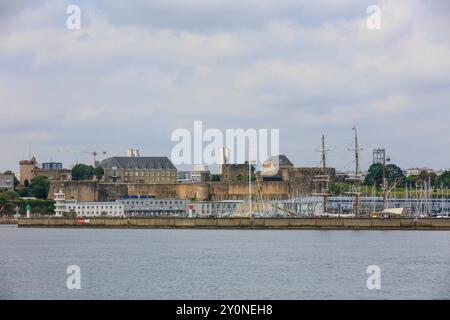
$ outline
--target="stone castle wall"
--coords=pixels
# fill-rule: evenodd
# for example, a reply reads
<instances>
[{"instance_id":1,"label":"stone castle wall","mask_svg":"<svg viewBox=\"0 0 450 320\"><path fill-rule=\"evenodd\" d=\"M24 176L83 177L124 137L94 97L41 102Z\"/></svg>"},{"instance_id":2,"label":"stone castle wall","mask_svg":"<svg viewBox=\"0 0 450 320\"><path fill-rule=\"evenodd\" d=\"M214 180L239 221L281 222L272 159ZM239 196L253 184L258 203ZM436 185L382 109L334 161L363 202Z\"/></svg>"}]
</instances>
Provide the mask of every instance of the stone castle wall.
<instances>
[{"instance_id":1,"label":"stone castle wall","mask_svg":"<svg viewBox=\"0 0 450 320\"><path fill-rule=\"evenodd\" d=\"M158 184L124 184L100 183L97 181L71 181L59 182L51 183L51 189L49 194L49 198L53 198L54 193L60 190L64 190L67 199L72 199L80 201L108 201L115 200L127 196L153 196L159 198L172 198L185 199L208 200L248 200L249 187L247 183L219 182L197 183L180 183ZM288 182L280 181L266 181L252 184L252 194L255 199L260 197L260 189L264 200L273 200L288 199L291 195L290 190L291 186Z\"/></svg>"}]
</instances>

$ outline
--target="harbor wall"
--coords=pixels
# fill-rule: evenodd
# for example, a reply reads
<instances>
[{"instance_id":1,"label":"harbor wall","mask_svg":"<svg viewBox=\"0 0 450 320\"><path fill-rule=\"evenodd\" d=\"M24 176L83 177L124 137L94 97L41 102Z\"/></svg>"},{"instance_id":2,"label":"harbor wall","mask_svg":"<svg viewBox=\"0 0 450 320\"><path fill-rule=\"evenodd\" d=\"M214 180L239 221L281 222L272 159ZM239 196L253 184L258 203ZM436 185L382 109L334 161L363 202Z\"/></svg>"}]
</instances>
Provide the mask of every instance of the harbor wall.
<instances>
[{"instance_id":1,"label":"harbor wall","mask_svg":"<svg viewBox=\"0 0 450 320\"><path fill-rule=\"evenodd\" d=\"M80 219L58 218L22 218L18 219L18 227L69 227L102 228L173 228L228 229L317 229L340 230L450 230L450 219L420 219L416 220L399 218L391 219L349 218L258 218L254 219L244 218L128 218L124 219L120 218L94 218Z\"/></svg>"},{"instance_id":2,"label":"harbor wall","mask_svg":"<svg viewBox=\"0 0 450 320\"><path fill-rule=\"evenodd\" d=\"M5 218L0 218L0 225L3 224L17 224L17 219Z\"/></svg>"}]
</instances>

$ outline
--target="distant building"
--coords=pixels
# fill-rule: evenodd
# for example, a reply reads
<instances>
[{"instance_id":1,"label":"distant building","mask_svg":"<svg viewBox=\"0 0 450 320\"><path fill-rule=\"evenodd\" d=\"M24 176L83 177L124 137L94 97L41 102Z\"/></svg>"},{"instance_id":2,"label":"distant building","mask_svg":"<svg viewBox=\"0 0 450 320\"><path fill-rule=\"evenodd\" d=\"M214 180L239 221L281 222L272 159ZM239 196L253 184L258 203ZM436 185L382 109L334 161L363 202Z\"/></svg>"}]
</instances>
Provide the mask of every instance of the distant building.
<instances>
[{"instance_id":1,"label":"distant building","mask_svg":"<svg viewBox=\"0 0 450 320\"><path fill-rule=\"evenodd\" d=\"M66 213L75 213L79 217L122 217L125 213L123 204L119 202L79 202L75 200L66 200L64 192L60 191L54 194L55 200L55 216L61 217Z\"/></svg>"},{"instance_id":2,"label":"distant building","mask_svg":"<svg viewBox=\"0 0 450 320\"><path fill-rule=\"evenodd\" d=\"M192 180L190 176L190 171L178 171L177 176L177 182L192 182Z\"/></svg>"},{"instance_id":3,"label":"distant building","mask_svg":"<svg viewBox=\"0 0 450 320\"><path fill-rule=\"evenodd\" d=\"M117 200L117 202L124 205L124 211L126 215L131 216L183 216L187 215L187 207L191 200L169 199L161 199L149 197L142 197L138 198L131 197Z\"/></svg>"},{"instance_id":4,"label":"distant building","mask_svg":"<svg viewBox=\"0 0 450 320\"><path fill-rule=\"evenodd\" d=\"M177 181L182 183L203 182L209 182L211 179L211 174L209 170L207 165L194 165L193 169L190 171L179 171L177 175Z\"/></svg>"},{"instance_id":5,"label":"distant building","mask_svg":"<svg viewBox=\"0 0 450 320\"><path fill-rule=\"evenodd\" d=\"M446 171L450 171L450 169L446 168L448 169L441 169L437 171L434 172L439 176L446 172Z\"/></svg>"},{"instance_id":6,"label":"distant building","mask_svg":"<svg viewBox=\"0 0 450 320\"><path fill-rule=\"evenodd\" d=\"M58 162L48 162L46 163L42 163L42 169L57 170L63 170L62 163Z\"/></svg>"},{"instance_id":7,"label":"distant building","mask_svg":"<svg viewBox=\"0 0 450 320\"><path fill-rule=\"evenodd\" d=\"M130 157L114 157L108 158L100 162L100 166L104 169L103 181L110 183L127 183L144 184L177 183L177 169L167 157L146 157L132 156Z\"/></svg>"},{"instance_id":8,"label":"distant building","mask_svg":"<svg viewBox=\"0 0 450 320\"><path fill-rule=\"evenodd\" d=\"M351 172L343 171L336 171L335 176L335 181L338 182L343 182L347 181L348 177L352 174Z\"/></svg>"},{"instance_id":9,"label":"distant building","mask_svg":"<svg viewBox=\"0 0 450 320\"><path fill-rule=\"evenodd\" d=\"M41 168L38 167L38 163L34 156L29 160L25 160L19 161L20 173L20 183L23 185L26 179L30 182L34 177L40 176L44 176L53 181L66 181L71 180L71 171L67 169L62 168L62 163L58 163L52 162L48 163L44 163Z\"/></svg>"},{"instance_id":10,"label":"distant building","mask_svg":"<svg viewBox=\"0 0 450 320\"><path fill-rule=\"evenodd\" d=\"M264 177L272 177L278 176L281 181L283 174L283 172L286 172L294 168L294 166L292 162L284 155L280 155L278 156L273 156L271 157L263 163L262 167L261 174Z\"/></svg>"},{"instance_id":11,"label":"distant building","mask_svg":"<svg viewBox=\"0 0 450 320\"><path fill-rule=\"evenodd\" d=\"M10 174L0 174L0 191L10 191L14 190L14 175Z\"/></svg>"},{"instance_id":12,"label":"distant building","mask_svg":"<svg viewBox=\"0 0 450 320\"><path fill-rule=\"evenodd\" d=\"M192 205L193 211L193 215L197 217L207 217L212 216L217 217L226 216L230 216L237 212L239 205L246 204L246 201L239 201L233 200L231 201L201 201L193 202Z\"/></svg>"},{"instance_id":13,"label":"distant building","mask_svg":"<svg viewBox=\"0 0 450 320\"><path fill-rule=\"evenodd\" d=\"M192 181L193 182L205 182L210 181L210 172L207 165L195 165L193 169L189 172L190 178Z\"/></svg>"},{"instance_id":14,"label":"distant building","mask_svg":"<svg viewBox=\"0 0 450 320\"><path fill-rule=\"evenodd\" d=\"M423 170L424 171L428 173L434 173L434 170L430 168L424 167L420 168L410 168L406 170L406 176L408 177L412 176L416 176L420 174Z\"/></svg>"},{"instance_id":15,"label":"distant building","mask_svg":"<svg viewBox=\"0 0 450 320\"><path fill-rule=\"evenodd\" d=\"M293 163L284 155L280 155L271 157L263 163L262 170L259 175L259 179L263 181L287 181L292 182L297 180L306 182L309 184L311 183L315 176L322 174L322 168L316 167L294 167ZM335 168L326 168L326 174L330 176L333 179L335 176Z\"/></svg>"}]
</instances>

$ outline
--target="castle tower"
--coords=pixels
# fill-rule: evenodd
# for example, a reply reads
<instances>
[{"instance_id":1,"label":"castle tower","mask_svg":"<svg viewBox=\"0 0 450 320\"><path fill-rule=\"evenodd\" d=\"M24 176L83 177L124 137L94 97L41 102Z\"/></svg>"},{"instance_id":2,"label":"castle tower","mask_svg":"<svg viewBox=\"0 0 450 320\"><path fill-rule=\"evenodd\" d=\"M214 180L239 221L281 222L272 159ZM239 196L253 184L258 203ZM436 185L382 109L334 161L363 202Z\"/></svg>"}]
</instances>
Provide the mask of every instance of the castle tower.
<instances>
[{"instance_id":1,"label":"castle tower","mask_svg":"<svg viewBox=\"0 0 450 320\"><path fill-rule=\"evenodd\" d=\"M23 185L26 179L30 182L32 178L36 177L35 171L37 164L35 157L33 157L29 160L25 160L19 161L20 173L20 184Z\"/></svg>"}]
</instances>

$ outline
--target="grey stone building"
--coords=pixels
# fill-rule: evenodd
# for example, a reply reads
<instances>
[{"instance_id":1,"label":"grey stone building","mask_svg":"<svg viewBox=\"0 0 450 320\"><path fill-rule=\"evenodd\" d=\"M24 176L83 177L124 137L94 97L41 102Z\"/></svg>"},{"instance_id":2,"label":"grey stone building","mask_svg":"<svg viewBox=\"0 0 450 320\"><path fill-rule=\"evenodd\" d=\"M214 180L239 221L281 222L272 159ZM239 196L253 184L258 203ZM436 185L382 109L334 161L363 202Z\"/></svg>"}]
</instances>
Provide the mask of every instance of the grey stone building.
<instances>
[{"instance_id":1,"label":"grey stone building","mask_svg":"<svg viewBox=\"0 0 450 320\"><path fill-rule=\"evenodd\" d=\"M147 184L177 183L177 169L167 157L112 157L103 160L100 164L104 171L103 181L109 183Z\"/></svg>"},{"instance_id":2,"label":"grey stone building","mask_svg":"<svg viewBox=\"0 0 450 320\"><path fill-rule=\"evenodd\" d=\"M0 174L0 191L9 191L14 190L14 175L6 174Z\"/></svg>"}]
</instances>

